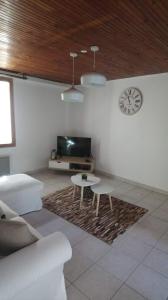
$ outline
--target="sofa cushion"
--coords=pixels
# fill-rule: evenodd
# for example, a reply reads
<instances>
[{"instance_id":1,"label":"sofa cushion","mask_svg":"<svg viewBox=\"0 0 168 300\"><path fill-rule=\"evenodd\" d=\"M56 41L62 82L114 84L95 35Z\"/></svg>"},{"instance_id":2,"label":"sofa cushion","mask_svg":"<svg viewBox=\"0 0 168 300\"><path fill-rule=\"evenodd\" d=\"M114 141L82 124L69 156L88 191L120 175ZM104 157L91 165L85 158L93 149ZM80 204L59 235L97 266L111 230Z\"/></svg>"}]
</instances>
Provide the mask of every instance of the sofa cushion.
<instances>
[{"instance_id":1,"label":"sofa cushion","mask_svg":"<svg viewBox=\"0 0 168 300\"><path fill-rule=\"evenodd\" d=\"M0 177L0 199L4 202L11 208L20 215L21 215L34 211L40 210L42 207L42 202L41 198L43 187L43 183L38 180L37 180L32 177L25 174L16 174L14 175L4 176Z\"/></svg>"},{"instance_id":2,"label":"sofa cushion","mask_svg":"<svg viewBox=\"0 0 168 300\"><path fill-rule=\"evenodd\" d=\"M10 219L18 216L18 214L10 208L9 209L9 205L8 207L4 202L0 200L0 218L1 220L1 216L4 215L6 216L6 219Z\"/></svg>"},{"instance_id":3,"label":"sofa cushion","mask_svg":"<svg viewBox=\"0 0 168 300\"><path fill-rule=\"evenodd\" d=\"M1 195L9 193L20 190L20 191L24 190L23 191L28 188L32 188L33 186L38 187L40 186L41 188L43 187L43 183L36 179L28 175L24 174L13 174L15 175L4 176L0 177L0 193Z\"/></svg>"},{"instance_id":4,"label":"sofa cushion","mask_svg":"<svg viewBox=\"0 0 168 300\"><path fill-rule=\"evenodd\" d=\"M38 240L42 238L42 235L33 227L26 221L25 220L25 219L19 216L12 219L18 221L19 221L23 223L24 221L25 225L26 223L31 233L36 237L37 237Z\"/></svg>"},{"instance_id":5,"label":"sofa cushion","mask_svg":"<svg viewBox=\"0 0 168 300\"><path fill-rule=\"evenodd\" d=\"M17 217L9 220L0 220L0 255L6 256L35 242L38 240L37 236L31 231L28 225L22 218Z\"/></svg>"}]
</instances>

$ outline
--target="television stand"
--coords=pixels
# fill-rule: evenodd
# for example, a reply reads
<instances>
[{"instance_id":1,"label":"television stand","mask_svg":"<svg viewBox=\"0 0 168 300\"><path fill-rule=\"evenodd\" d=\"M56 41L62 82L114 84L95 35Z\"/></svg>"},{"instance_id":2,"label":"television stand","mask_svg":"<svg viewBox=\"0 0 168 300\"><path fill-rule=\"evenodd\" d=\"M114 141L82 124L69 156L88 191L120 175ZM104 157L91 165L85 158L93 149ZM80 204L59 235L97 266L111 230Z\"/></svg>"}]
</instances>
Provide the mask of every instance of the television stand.
<instances>
[{"instance_id":1,"label":"television stand","mask_svg":"<svg viewBox=\"0 0 168 300\"><path fill-rule=\"evenodd\" d=\"M72 172L79 172L92 173L94 170L94 159L91 157L75 157L67 156L64 156L60 157L55 158L57 159L51 160L50 158L48 167L51 169L67 171Z\"/></svg>"}]
</instances>

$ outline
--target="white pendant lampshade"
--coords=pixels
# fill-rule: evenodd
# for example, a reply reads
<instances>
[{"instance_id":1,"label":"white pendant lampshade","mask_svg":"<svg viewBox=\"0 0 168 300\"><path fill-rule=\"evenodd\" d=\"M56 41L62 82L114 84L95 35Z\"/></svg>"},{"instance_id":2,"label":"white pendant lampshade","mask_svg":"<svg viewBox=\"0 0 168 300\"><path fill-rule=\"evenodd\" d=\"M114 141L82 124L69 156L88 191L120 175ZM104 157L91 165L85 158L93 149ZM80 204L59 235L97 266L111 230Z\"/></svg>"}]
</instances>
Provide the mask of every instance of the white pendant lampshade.
<instances>
[{"instance_id":1,"label":"white pendant lampshade","mask_svg":"<svg viewBox=\"0 0 168 300\"><path fill-rule=\"evenodd\" d=\"M75 88L74 83L74 60L77 56L77 53L70 53L71 58L72 56L73 62L72 79L72 84L71 88L68 89L61 93L61 100L65 102L74 103L79 103L83 102L84 96L84 94L82 92Z\"/></svg>"},{"instance_id":2,"label":"white pendant lampshade","mask_svg":"<svg viewBox=\"0 0 168 300\"><path fill-rule=\"evenodd\" d=\"M81 85L86 86L93 86L98 87L105 86L106 82L106 77L102 74L94 72L90 73L87 73L81 76Z\"/></svg>"},{"instance_id":3,"label":"white pendant lampshade","mask_svg":"<svg viewBox=\"0 0 168 300\"><path fill-rule=\"evenodd\" d=\"M91 87L91 86L100 87L105 86L106 82L106 77L102 74L95 72L95 54L98 50L99 52L99 47L95 46L92 46L91 49L92 53L93 51L94 57L93 68L93 72L87 73L82 75L81 78L81 84L82 86Z\"/></svg>"},{"instance_id":4,"label":"white pendant lampshade","mask_svg":"<svg viewBox=\"0 0 168 300\"><path fill-rule=\"evenodd\" d=\"M61 94L61 100L65 102L74 103L82 103L83 101L84 96L83 93L78 90L73 86L72 87L66 90L62 93Z\"/></svg>"}]
</instances>

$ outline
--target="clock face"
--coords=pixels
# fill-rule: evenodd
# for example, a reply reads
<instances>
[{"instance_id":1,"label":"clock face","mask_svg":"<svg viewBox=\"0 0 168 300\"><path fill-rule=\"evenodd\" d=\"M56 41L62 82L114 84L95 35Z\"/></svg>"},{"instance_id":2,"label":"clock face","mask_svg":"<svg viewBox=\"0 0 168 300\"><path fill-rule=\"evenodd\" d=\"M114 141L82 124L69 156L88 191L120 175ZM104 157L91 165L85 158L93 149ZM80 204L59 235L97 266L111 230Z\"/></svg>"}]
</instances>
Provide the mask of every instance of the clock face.
<instances>
[{"instance_id":1,"label":"clock face","mask_svg":"<svg viewBox=\"0 0 168 300\"><path fill-rule=\"evenodd\" d=\"M139 89L138 89L134 87L129 87L131 88L127 88L121 95L119 99L119 104L121 112L128 115L132 115L138 112L140 109L142 105L143 100L142 95Z\"/></svg>"}]
</instances>

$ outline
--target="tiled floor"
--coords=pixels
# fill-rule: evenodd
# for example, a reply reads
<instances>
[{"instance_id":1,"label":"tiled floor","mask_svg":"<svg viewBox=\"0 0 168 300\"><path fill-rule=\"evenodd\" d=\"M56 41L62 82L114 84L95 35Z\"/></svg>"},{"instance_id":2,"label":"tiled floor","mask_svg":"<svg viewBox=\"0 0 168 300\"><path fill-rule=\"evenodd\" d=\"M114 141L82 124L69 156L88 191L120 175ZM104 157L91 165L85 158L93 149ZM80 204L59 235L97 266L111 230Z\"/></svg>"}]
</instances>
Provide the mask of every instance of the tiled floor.
<instances>
[{"instance_id":1,"label":"tiled floor","mask_svg":"<svg viewBox=\"0 0 168 300\"><path fill-rule=\"evenodd\" d=\"M65 264L64 272L65 274L68 300L135 300L141 300L145 299L152 300L168 300L168 196L157 193L117 180L108 179L104 177L102 180L111 184L115 188L114 195L124 200L146 208L150 211L125 233L116 239L114 243L110 246L85 232L79 228L50 212L45 209L44 210L28 214L24 217L45 236L55 231L61 231L69 238L73 251L72 260ZM44 172L33 176L44 182L44 195L63 188L71 184L70 175L61 173Z\"/></svg>"}]
</instances>

